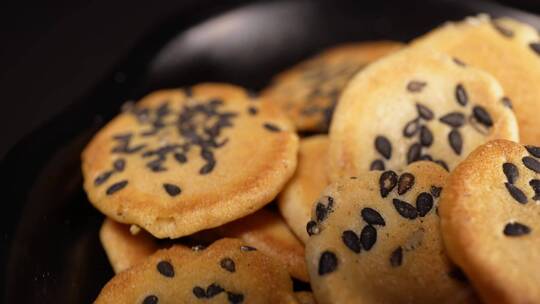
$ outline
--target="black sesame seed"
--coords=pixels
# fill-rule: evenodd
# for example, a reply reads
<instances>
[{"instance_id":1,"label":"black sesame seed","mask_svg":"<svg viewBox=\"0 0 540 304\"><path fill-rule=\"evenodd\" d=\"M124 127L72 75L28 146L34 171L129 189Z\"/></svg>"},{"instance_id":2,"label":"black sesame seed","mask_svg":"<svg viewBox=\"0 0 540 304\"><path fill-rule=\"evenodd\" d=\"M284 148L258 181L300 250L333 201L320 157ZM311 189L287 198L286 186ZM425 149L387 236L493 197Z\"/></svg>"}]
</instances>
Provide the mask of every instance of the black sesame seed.
<instances>
[{"instance_id":1,"label":"black sesame seed","mask_svg":"<svg viewBox=\"0 0 540 304\"><path fill-rule=\"evenodd\" d=\"M509 38L513 37L514 33L509 29L503 26L498 22L496 21L492 21L491 23L494 29L502 35Z\"/></svg>"},{"instance_id":2,"label":"black sesame seed","mask_svg":"<svg viewBox=\"0 0 540 304\"><path fill-rule=\"evenodd\" d=\"M433 137L432 133L426 126L422 126L420 130L420 141L421 145L427 147L431 146L431 145L433 141Z\"/></svg>"},{"instance_id":3,"label":"black sesame seed","mask_svg":"<svg viewBox=\"0 0 540 304\"><path fill-rule=\"evenodd\" d=\"M198 286L195 286L192 291L195 296L200 299L205 298L206 298L206 293L204 289Z\"/></svg>"},{"instance_id":4,"label":"black sesame seed","mask_svg":"<svg viewBox=\"0 0 540 304\"><path fill-rule=\"evenodd\" d=\"M509 183L505 183L505 185L510 195L518 202L522 204L526 204L528 200L525 194L517 187Z\"/></svg>"},{"instance_id":5,"label":"black sesame seed","mask_svg":"<svg viewBox=\"0 0 540 304\"><path fill-rule=\"evenodd\" d=\"M369 251L377 241L377 233L376 229L372 226L370 225L366 225L362 230L360 236L360 241L364 250Z\"/></svg>"},{"instance_id":6,"label":"black sesame seed","mask_svg":"<svg viewBox=\"0 0 540 304\"><path fill-rule=\"evenodd\" d=\"M512 237L516 236L520 236L528 234L531 232L531 229L527 226L523 224L516 222L512 222L514 223L509 223L505 225L503 232L506 236L510 236Z\"/></svg>"},{"instance_id":7,"label":"black sesame seed","mask_svg":"<svg viewBox=\"0 0 540 304\"><path fill-rule=\"evenodd\" d=\"M413 92L414 93L419 92L426 86L426 82L421 81L417 81L413 80L408 83L406 88L409 92Z\"/></svg>"},{"instance_id":8,"label":"black sesame seed","mask_svg":"<svg viewBox=\"0 0 540 304\"><path fill-rule=\"evenodd\" d=\"M419 159L420 160L433 161L433 160L432 156L428 154L423 154L425 155L421 155Z\"/></svg>"},{"instance_id":9,"label":"black sesame seed","mask_svg":"<svg viewBox=\"0 0 540 304\"><path fill-rule=\"evenodd\" d=\"M467 105L468 101L468 95L463 85L462 84L458 84L455 89L455 96L458 103L463 106Z\"/></svg>"},{"instance_id":10,"label":"black sesame seed","mask_svg":"<svg viewBox=\"0 0 540 304\"><path fill-rule=\"evenodd\" d=\"M438 164L442 167L447 171L449 172L450 171L448 165L442 160L435 160L434 162Z\"/></svg>"},{"instance_id":11,"label":"black sesame seed","mask_svg":"<svg viewBox=\"0 0 540 304\"><path fill-rule=\"evenodd\" d=\"M432 195L436 198L438 198L440 196L442 189L442 187L432 186L431 185L430 191Z\"/></svg>"},{"instance_id":12,"label":"black sesame seed","mask_svg":"<svg viewBox=\"0 0 540 304\"><path fill-rule=\"evenodd\" d=\"M363 220L367 223L371 225L376 225L385 226L385 221L379 212L374 209L368 207L361 209L361 216Z\"/></svg>"},{"instance_id":13,"label":"black sesame seed","mask_svg":"<svg viewBox=\"0 0 540 304\"><path fill-rule=\"evenodd\" d=\"M393 267L397 267L401 266L403 258L403 252L402 247L399 247L393 251L390 256L390 265Z\"/></svg>"},{"instance_id":14,"label":"black sesame seed","mask_svg":"<svg viewBox=\"0 0 540 304\"><path fill-rule=\"evenodd\" d=\"M174 157L178 162L182 164L187 162L188 159L187 159L186 155L180 153L176 153L175 152Z\"/></svg>"},{"instance_id":15,"label":"black sesame seed","mask_svg":"<svg viewBox=\"0 0 540 304\"><path fill-rule=\"evenodd\" d=\"M279 127L274 124L270 123L265 123L264 122L263 127L272 132L279 132L282 130Z\"/></svg>"},{"instance_id":16,"label":"black sesame seed","mask_svg":"<svg viewBox=\"0 0 540 304\"><path fill-rule=\"evenodd\" d=\"M154 295L149 295L145 297L142 303L145 304L157 304L159 301L158 297Z\"/></svg>"},{"instance_id":17,"label":"black sesame seed","mask_svg":"<svg viewBox=\"0 0 540 304\"><path fill-rule=\"evenodd\" d=\"M225 291L221 286L215 283L213 283L207 287L206 292L206 296L207 298L211 298L219 294L224 291Z\"/></svg>"},{"instance_id":18,"label":"black sesame seed","mask_svg":"<svg viewBox=\"0 0 540 304\"><path fill-rule=\"evenodd\" d=\"M124 188L128 183L128 181L126 180L125 180L115 183L109 187L106 191L107 196L108 195L111 195Z\"/></svg>"},{"instance_id":19,"label":"black sesame seed","mask_svg":"<svg viewBox=\"0 0 540 304\"><path fill-rule=\"evenodd\" d=\"M430 194L426 192L422 192L417 196L416 203L416 208L420 217L422 217L426 216L429 211L433 208L433 198Z\"/></svg>"},{"instance_id":20,"label":"black sesame seed","mask_svg":"<svg viewBox=\"0 0 540 304\"><path fill-rule=\"evenodd\" d=\"M533 179L529 181L529 185L532 187L534 192L535 192L535 197L534 195L533 200L537 201L540 200L540 180L538 179Z\"/></svg>"},{"instance_id":21,"label":"black sesame seed","mask_svg":"<svg viewBox=\"0 0 540 304\"><path fill-rule=\"evenodd\" d=\"M107 181L110 176L112 175L113 171L106 171L98 176L94 181L95 186L98 186L102 184Z\"/></svg>"},{"instance_id":22,"label":"black sesame seed","mask_svg":"<svg viewBox=\"0 0 540 304\"><path fill-rule=\"evenodd\" d=\"M397 212L403 217L411 220L416 218L418 214L418 213L414 206L404 201L397 199L393 199L393 204Z\"/></svg>"},{"instance_id":23,"label":"black sesame seed","mask_svg":"<svg viewBox=\"0 0 540 304\"><path fill-rule=\"evenodd\" d=\"M481 106L475 106L473 109L473 114L477 121L487 127L492 127L493 123L492 119L489 113Z\"/></svg>"},{"instance_id":24,"label":"black sesame seed","mask_svg":"<svg viewBox=\"0 0 540 304\"><path fill-rule=\"evenodd\" d=\"M417 118L415 118L407 123L404 128L403 131L403 136L407 137L408 138L413 137L419 130L420 126L419 122L421 121Z\"/></svg>"},{"instance_id":25,"label":"black sesame seed","mask_svg":"<svg viewBox=\"0 0 540 304\"><path fill-rule=\"evenodd\" d=\"M455 128L461 127L465 122L465 115L459 112L451 112L441 117L439 120L443 123Z\"/></svg>"},{"instance_id":26,"label":"black sesame seed","mask_svg":"<svg viewBox=\"0 0 540 304\"><path fill-rule=\"evenodd\" d=\"M243 302L244 300L244 295L239 293L237 293L227 292L227 298L229 302L229 303L234 304L238 304Z\"/></svg>"},{"instance_id":27,"label":"black sesame seed","mask_svg":"<svg viewBox=\"0 0 540 304\"><path fill-rule=\"evenodd\" d=\"M407 154L407 163L409 164L417 161L420 160L421 156L421 152L422 146L420 143L413 143L409 148Z\"/></svg>"},{"instance_id":28,"label":"black sesame seed","mask_svg":"<svg viewBox=\"0 0 540 304\"><path fill-rule=\"evenodd\" d=\"M256 115L258 112L257 108L253 107L249 107L248 109L248 113L251 115Z\"/></svg>"},{"instance_id":29,"label":"black sesame seed","mask_svg":"<svg viewBox=\"0 0 540 304\"><path fill-rule=\"evenodd\" d=\"M460 66L463 67L467 66L466 65L463 61L455 57L452 58L454 62L455 63Z\"/></svg>"},{"instance_id":30,"label":"black sesame seed","mask_svg":"<svg viewBox=\"0 0 540 304\"><path fill-rule=\"evenodd\" d=\"M401 195L405 194L405 193L413 187L415 182L415 176L409 173L404 173L399 177L398 186L398 194Z\"/></svg>"},{"instance_id":31,"label":"black sesame seed","mask_svg":"<svg viewBox=\"0 0 540 304\"><path fill-rule=\"evenodd\" d=\"M540 162L534 158L533 157L525 156L527 157L523 157L522 160L523 164L529 169L537 173L540 173Z\"/></svg>"},{"instance_id":32,"label":"black sesame seed","mask_svg":"<svg viewBox=\"0 0 540 304\"><path fill-rule=\"evenodd\" d=\"M507 107L511 109L513 108L511 100L507 97L503 97L501 100L501 101L505 107Z\"/></svg>"},{"instance_id":33,"label":"black sesame seed","mask_svg":"<svg viewBox=\"0 0 540 304\"><path fill-rule=\"evenodd\" d=\"M370 170L373 171L381 171L385 170L385 166L383 161L379 159L375 160L370 164Z\"/></svg>"},{"instance_id":34,"label":"black sesame seed","mask_svg":"<svg viewBox=\"0 0 540 304\"><path fill-rule=\"evenodd\" d=\"M322 276L333 272L337 269L338 265L338 260L336 256L333 252L328 251L324 251L321 255L320 257L318 270L318 274Z\"/></svg>"},{"instance_id":35,"label":"black sesame seed","mask_svg":"<svg viewBox=\"0 0 540 304\"><path fill-rule=\"evenodd\" d=\"M384 158L389 159L391 158L392 148L390 141L385 137L383 136L377 136L375 140L375 147L376 149Z\"/></svg>"},{"instance_id":36,"label":"black sesame seed","mask_svg":"<svg viewBox=\"0 0 540 304\"><path fill-rule=\"evenodd\" d=\"M420 117L428 121L434 118L434 114L432 110L431 110L426 106L419 103L416 104L417 111Z\"/></svg>"},{"instance_id":37,"label":"black sesame seed","mask_svg":"<svg viewBox=\"0 0 540 304\"><path fill-rule=\"evenodd\" d=\"M540 55L540 43L536 42L533 42L529 44L529 46L536 54Z\"/></svg>"},{"instance_id":38,"label":"black sesame seed","mask_svg":"<svg viewBox=\"0 0 540 304\"><path fill-rule=\"evenodd\" d=\"M229 258L223 258L220 262L220 267L232 273L235 272L235 264L233 260Z\"/></svg>"},{"instance_id":39,"label":"black sesame seed","mask_svg":"<svg viewBox=\"0 0 540 304\"><path fill-rule=\"evenodd\" d=\"M172 197L173 197L181 193L181 189L177 186L172 184L164 183L163 186L166 192Z\"/></svg>"},{"instance_id":40,"label":"black sesame seed","mask_svg":"<svg viewBox=\"0 0 540 304\"><path fill-rule=\"evenodd\" d=\"M213 171L214 168L216 163L215 160L209 160L204 166L200 168L199 172L201 175L205 175L208 174Z\"/></svg>"},{"instance_id":41,"label":"black sesame seed","mask_svg":"<svg viewBox=\"0 0 540 304\"><path fill-rule=\"evenodd\" d=\"M166 261L160 261L157 265L157 269L159 273L166 277L170 277L170 278L174 277L175 273L174 274L174 269L171 263L170 263Z\"/></svg>"},{"instance_id":42,"label":"black sesame seed","mask_svg":"<svg viewBox=\"0 0 540 304\"><path fill-rule=\"evenodd\" d=\"M379 180L380 192L380 193L383 198L387 196L394 188L397 184L398 180L397 174L393 171L389 170L382 173Z\"/></svg>"},{"instance_id":43,"label":"black sesame seed","mask_svg":"<svg viewBox=\"0 0 540 304\"><path fill-rule=\"evenodd\" d=\"M462 141L462 137L459 131L455 129L454 129L449 133L448 137L449 143L453 151L458 155L460 155L461 154L463 142Z\"/></svg>"},{"instance_id":44,"label":"black sesame seed","mask_svg":"<svg viewBox=\"0 0 540 304\"><path fill-rule=\"evenodd\" d=\"M350 230L347 230L342 233L342 240L346 247L356 253L360 253L362 245L361 246L360 239L356 233Z\"/></svg>"},{"instance_id":45,"label":"black sesame seed","mask_svg":"<svg viewBox=\"0 0 540 304\"><path fill-rule=\"evenodd\" d=\"M122 172L124 170L125 166L125 160L123 159L117 159L113 164L113 168L118 172Z\"/></svg>"},{"instance_id":46,"label":"black sesame seed","mask_svg":"<svg viewBox=\"0 0 540 304\"><path fill-rule=\"evenodd\" d=\"M306 226L306 230L309 236L320 233L319 232L318 223L312 220L308 222Z\"/></svg>"},{"instance_id":47,"label":"black sesame seed","mask_svg":"<svg viewBox=\"0 0 540 304\"><path fill-rule=\"evenodd\" d=\"M246 245L240 247L240 249L241 251L246 252L254 251L258 250L254 247L250 246L244 246Z\"/></svg>"},{"instance_id":48,"label":"black sesame seed","mask_svg":"<svg viewBox=\"0 0 540 304\"><path fill-rule=\"evenodd\" d=\"M526 145L525 147L528 152L533 156L537 158L540 158L540 147L538 147L530 145Z\"/></svg>"},{"instance_id":49,"label":"black sesame seed","mask_svg":"<svg viewBox=\"0 0 540 304\"><path fill-rule=\"evenodd\" d=\"M512 163L507 163L504 163L502 167L503 168L503 172L505 175L507 179L508 183L513 184L515 183L519 176L519 172L517 166L516 166Z\"/></svg>"},{"instance_id":50,"label":"black sesame seed","mask_svg":"<svg viewBox=\"0 0 540 304\"><path fill-rule=\"evenodd\" d=\"M329 210L329 208L323 204L319 202L316 206L316 218L318 222L322 222L323 221L327 218Z\"/></svg>"}]
</instances>

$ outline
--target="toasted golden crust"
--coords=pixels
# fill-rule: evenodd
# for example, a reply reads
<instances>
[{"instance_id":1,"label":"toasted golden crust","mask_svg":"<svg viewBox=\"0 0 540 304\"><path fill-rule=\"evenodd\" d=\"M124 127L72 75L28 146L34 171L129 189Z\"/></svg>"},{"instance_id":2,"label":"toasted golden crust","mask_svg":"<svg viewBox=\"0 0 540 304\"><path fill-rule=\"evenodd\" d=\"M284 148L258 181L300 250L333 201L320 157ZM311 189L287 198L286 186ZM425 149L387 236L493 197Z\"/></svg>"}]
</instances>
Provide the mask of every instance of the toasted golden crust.
<instances>
[{"instance_id":1,"label":"toasted golden crust","mask_svg":"<svg viewBox=\"0 0 540 304\"><path fill-rule=\"evenodd\" d=\"M344 91L337 106L330 132L329 166L331 179L335 180L341 176L348 176L376 168L402 170L408 163L424 159L440 162L450 170L477 146L491 139L502 138L518 140L518 130L515 117L511 110L503 105L502 101L504 94L498 82L488 74L469 66L465 67L444 54L413 47L396 52L372 64L356 75Z\"/></svg>"},{"instance_id":2,"label":"toasted golden crust","mask_svg":"<svg viewBox=\"0 0 540 304\"><path fill-rule=\"evenodd\" d=\"M352 76L366 65L375 60L402 47L402 43L387 41L375 41L367 42L346 44L329 49L307 60L300 63L276 76L270 86L263 91L262 96L280 105L287 113L300 131L327 131L333 110L341 91Z\"/></svg>"},{"instance_id":3,"label":"toasted golden crust","mask_svg":"<svg viewBox=\"0 0 540 304\"><path fill-rule=\"evenodd\" d=\"M158 238L175 238L220 225L254 212L269 202L276 196L295 170L298 145L298 139L293 126L279 108L272 104L248 98L245 91L235 86L220 84L203 84L192 87L190 94L182 90L159 91L144 98L131 110L121 114L104 127L92 140L82 154L84 182L84 187L92 204L102 212L118 222L138 225Z\"/></svg>"},{"instance_id":4,"label":"toasted golden crust","mask_svg":"<svg viewBox=\"0 0 540 304\"><path fill-rule=\"evenodd\" d=\"M110 263L115 273L118 273L140 262L158 250L158 247L155 241L149 234L144 231L140 231L138 234L134 235L130 233L129 225L121 224L107 218L104 222L100 230L100 241L106 253Z\"/></svg>"},{"instance_id":5,"label":"toasted golden crust","mask_svg":"<svg viewBox=\"0 0 540 304\"><path fill-rule=\"evenodd\" d=\"M227 224L219 228L220 233L225 236L240 239L247 244L256 248L266 255L275 259L285 265L292 276L305 282L309 282L304 256L304 245L299 241L279 215L267 210L262 209L255 213Z\"/></svg>"},{"instance_id":6,"label":"toasted golden crust","mask_svg":"<svg viewBox=\"0 0 540 304\"><path fill-rule=\"evenodd\" d=\"M522 145L504 140L495 140L480 146L451 173L446 187L441 198L440 207L441 224L445 245L452 260L464 270L481 297L487 303L539 303L540 295L540 274L537 269L540 264L540 208L537 203L540 198L532 186L530 180L538 180L540 175L524 166L523 157L532 157ZM516 169L517 175L511 184L525 195L526 202L521 203L512 197L506 184L511 182L502 169L505 162L513 165L505 165ZM519 235L523 229L507 232L507 225L517 223L528 226L530 232Z\"/></svg>"},{"instance_id":7,"label":"toasted golden crust","mask_svg":"<svg viewBox=\"0 0 540 304\"><path fill-rule=\"evenodd\" d=\"M439 218L436 213L439 194L446 181L447 173L439 166L431 162L422 161L410 165L402 172L366 172L355 178L341 179L328 187L312 210L311 236L306 244L306 260L315 297L318 303L358 303L360 298L362 303L468 303L473 301L472 292L468 285L451 277L452 267L444 253L439 227ZM395 176L393 180L382 176Z\"/></svg>"},{"instance_id":8,"label":"toasted golden crust","mask_svg":"<svg viewBox=\"0 0 540 304\"><path fill-rule=\"evenodd\" d=\"M207 249L194 251L181 246L174 246L169 249L159 251L141 263L117 275L107 283L94 303L141 303L148 298L153 298L147 303L194 303L201 301L212 303L297 303L296 299L292 290L292 282L283 265L257 251L244 246L242 241L231 239L224 239L216 242ZM231 297L237 301L232 302Z\"/></svg>"},{"instance_id":9,"label":"toasted golden crust","mask_svg":"<svg viewBox=\"0 0 540 304\"><path fill-rule=\"evenodd\" d=\"M299 303L300 304L316 304L316 302L312 293L310 292L302 291L300 292L295 292L295 295Z\"/></svg>"},{"instance_id":10,"label":"toasted golden crust","mask_svg":"<svg viewBox=\"0 0 540 304\"><path fill-rule=\"evenodd\" d=\"M288 225L300 240L305 243L308 239L308 235L306 231L306 225L311 216L311 208L313 204L319 197L322 191L328 184L327 169L328 151L329 141L327 136L323 135L301 138L298 159L298 163L296 171L278 197L278 206L281 214Z\"/></svg>"},{"instance_id":11,"label":"toasted golden crust","mask_svg":"<svg viewBox=\"0 0 540 304\"><path fill-rule=\"evenodd\" d=\"M506 18L492 20L485 16L478 17L470 17L461 22L453 23L448 23L413 41L413 45L444 52L461 60L467 64L483 69L493 75L502 85L506 94L512 102L517 118L522 142L532 144L540 144L540 121L536 118L540 110L540 87L532 84L540 82L540 54L534 51L530 44L540 42L538 35L535 29L530 26L512 19Z\"/></svg>"}]
</instances>

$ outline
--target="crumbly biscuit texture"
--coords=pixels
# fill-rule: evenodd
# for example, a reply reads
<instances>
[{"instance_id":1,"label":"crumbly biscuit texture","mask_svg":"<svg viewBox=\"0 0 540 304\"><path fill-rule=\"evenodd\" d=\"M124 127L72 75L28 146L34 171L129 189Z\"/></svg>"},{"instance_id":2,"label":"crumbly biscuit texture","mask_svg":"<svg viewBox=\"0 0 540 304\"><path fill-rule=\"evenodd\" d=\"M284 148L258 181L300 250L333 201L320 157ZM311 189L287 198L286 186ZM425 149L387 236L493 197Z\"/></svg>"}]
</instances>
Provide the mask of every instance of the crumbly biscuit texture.
<instances>
[{"instance_id":1,"label":"crumbly biscuit texture","mask_svg":"<svg viewBox=\"0 0 540 304\"><path fill-rule=\"evenodd\" d=\"M94 303L140 303L144 304L171 303L298 303L292 289L292 282L284 266L242 242L234 239L223 239L204 249L199 247L194 250L179 246L174 246L169 249L159 251L143 262L115 276L102 290Z\"/></svg>"},{"instance_id":2,"label":"crumbly biscuit texture","mask_svg":"<svg viewBox=\"0 0 540 304\"><path fill-rule=\"evenodd\" d=\"M255 247L261 252L283 263L287 268L291 276L308 283L309 279L305 262L304 246L293 233L278 213L269 210L263 209L252 214L218 228L219 233L226 237L237 238L249 245Z\"/></svg>"},{"instance_id":3,"label":"crumbly biscuit texture","mask_svg":"<svg viewBox=\"0 0 540 304\"><path fill-rule=\"evenodd\" d=\"M262 97L278 104L284 109L300 131L326 132L329 126L335 106L342 90L350 79L360 70L370 63L389 53L396 51L402 47L401 43L389 41L374 41L372 42L353 43L335 47L322 52L314 57L300 63L276 76L270 86L262 92Z\"/></svg>"},{"instance_id":4,"label":"crumbly biscuit texture","mask_svg":"<svg viewBox=\"0 0 540 304\"><path fill-rule=\"evenodd\" d=\"M540 264L540 169L540 148L516 143L504 140L497 140L485 144L477 149L452 172L440 202L441 225L445 244L449 255L465 272L485 303L540 303L540 274L537 269Z\"/></svg>"},{"instance_id":5,"label":"crumbly biscuit texture","mask_svg":"<svg viewBox=\"0 0 540 304\"><path fill-rule=\"evenodd\" d=\"M121 224L107 218L102 225L100 232L100 240L110 263L115 273L118 273L140 262L158 250L158 246L154 238L145 231L140 231L136 234L131 234L129 225Z\"/></svg>"},{"instance_id":6,"label":"crumbly biscuit texture","mask_svg":"<svg viewBox=\"0 0 540 304\"><path fill-rule=\"evenodd\" d=\"M298 139L293 126L283 112L273 104L250 97L246 91L236 86L221 84L201 84L190 88L161 91L150 94L108 123L92 140L84 151L82 157L83 163L84 187L92 204L105 214L118 222L137 225L159 238L177 238L205 229L212 228L254 212L270 202L279 192L295 170L298 145Z\"/></svg>"},{"instance_id":7,"label":"crumbly biscuit texture","mask_svg":"<svg viewBox=\"0 0 540 304\"><path fill-rule=\"evenodd\" d=\"M418 47L410 47L390 55L372 64L358 74L348 85L342 95L336 110L330 132L329 165L332 180L344 176L354 175L367 170L401 170L411 163L421 160L433 161L450 171L476 147L492 139L502 138L514 140L518 140L518 129L513 111L504 104L505 96L499 83L490 75L473 67L466 66L444 54Z\"/></svg>"},{"instance_id":8,"label":"crumbly biscuit texture","mask_svg":"<svg viewBox=\"0 0 540 304\"><path fill-rule=\"evenodd\" d=\"M303 242L307 242L308 236L305 227L311 216L311 208L313 204L319 197L321 193L329 183L327 166L328 160L328 151L329 141L327 135L320 135L303 138L300 141L297 170L280 194L278 200L278 204L279 210L286 222L293 231Z\"/></svg>"},{"instance_id":9,"label":"crumbly biscuit texture","mask_svg":"<svg viewBox=\"0 0 540 304\"><path fill-rule=\"evenodd\" d=\"M503 102L509 107L513 107L516 115L519 127L521 142L528 144L540 145L540 121L537 115L540 111L540 87L533 84L540 82L540 39L536 30L532 27L519 21L509 18L492 19L485 15L480 15L476 17L469 17L460 22L450 22L413 41L412 45L443 52L466 64L480 68L491 74L500 82L504 89L506 97Z\"/></svg>"},{"instance_id":10,"label":"crumbly biscuit texture","mask_svg":"<svg viewBox=\"0 0 540 304\"><path fill-rule=\"evenodd\" d=\"M456 271L444 253L437 212L438 200L447 178L447 172L435 163L422 161L410 165L403 171L366 172L360 176L342 179L330 185L313 207L312 221L308 223L307 229L311 236L306 245L306 258L315 297L319 304L332 303L358 303L359 299L364 303L470 303L472 298L471 289L455 275Z\"/></svg>"}]
</instances>

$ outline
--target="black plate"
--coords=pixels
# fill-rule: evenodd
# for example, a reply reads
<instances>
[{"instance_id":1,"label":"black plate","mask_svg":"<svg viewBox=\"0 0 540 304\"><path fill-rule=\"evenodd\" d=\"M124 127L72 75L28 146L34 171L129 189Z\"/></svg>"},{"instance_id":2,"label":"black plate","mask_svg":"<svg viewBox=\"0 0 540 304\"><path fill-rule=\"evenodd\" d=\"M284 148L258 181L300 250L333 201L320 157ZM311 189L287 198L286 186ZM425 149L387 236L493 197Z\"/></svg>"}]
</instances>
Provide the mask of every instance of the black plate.
<instances>
[{"instance_id":1,"label":"black plate","mask_svg":"<svg viewBox=\"0 0 540 304\"><path fill-rule=\"evenodd\" d=\"M387 39L406 41L425 32L446 20L457 20L469 15L484 11L496 16L510 15L539 27L540 21L537 17L488 2L463 1L380 1L367 5L359 1L340 2L330 1L288 1L245 3L239 1L203 12L178 12L176 18L164 21L161 27L141 41L115 70L88 94L20 142L10 151L0 165L3 210L2 215L1 266L3 293L0 298L6 303L89 303L96 297L100 289L113 274L100 245L97 234L103 216L90 206L81 186L80 152L96 130L116 114L124 101L137 98L153 89L188 85L203 81L221 81L235 83L256 90L262 88L276 72L326 47L342 42L362 40Z\"/></svg>"}]
</instances>

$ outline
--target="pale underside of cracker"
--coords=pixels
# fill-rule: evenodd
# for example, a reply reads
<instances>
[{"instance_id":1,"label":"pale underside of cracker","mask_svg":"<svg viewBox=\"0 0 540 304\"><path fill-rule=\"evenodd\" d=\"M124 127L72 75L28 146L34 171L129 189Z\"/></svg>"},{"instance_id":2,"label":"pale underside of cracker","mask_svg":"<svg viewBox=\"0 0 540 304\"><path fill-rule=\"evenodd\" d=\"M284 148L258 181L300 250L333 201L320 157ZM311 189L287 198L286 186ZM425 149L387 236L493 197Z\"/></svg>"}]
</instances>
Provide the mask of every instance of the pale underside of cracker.
<instances>
[{"instance_id":1,"label":"pale underside of cracker","mask_svg":"<svg viewBox=\"0 0 540 304\"><path fill-rule=\"evenodd\" d=\"M375 41L371 42L351 43L329 49L314 56L277 75L270 86L263 91L262 97L278 104L288 113L299 131L326 131L329 125L334 108L341 91L352 76L359 70L368 64L387 54L397 50L402 47L402 43L387 41Z\"/></svg>"},{"instance_id":2,"label":"pale underside of cracker","mask_svg":"<svg viewBox=\"0 0 540 304\"><path fill-rule=\"evenodd\" d=\"M335 113L330 132L329 168L331 180L369 170L378 170L389 169L400 170L410 163L421 160L431 160L450 170L474 148L490 139L503 138L515 140L519 138L516 120L512 110L504 105L504 94L498 82L489 74L469 66L464 66L459 62L443 54L416 47L409 47L390 55L374 63L355 76L343 93Z\"/></svg>"},{"instance_id":3,"label":"pale underside of cracker","mask_svg":"<svg viewBox=\"0 0 540 304\"><path fill-rule=\"evenodd\" d=\"M245 91L235 86L219 84L201 84L193 87L189 90L168 90L150 94L130 109L117 117L102 129L93 139L83 153L84 186L91 202L102 212L118 222L137 225L159 238L175 238L220 225L254 212L272 200L294 172L298 142L293 126L278 107L249 97Z\"/></svg>"},{"instance_id":4,"label":"pale underside of cracker","mask_svg":"<svg viewBox=\"0 0 540 304\"><path fill-rule=\"evenodd\" d=\"M278 206L281 214L293 232L305 243L309 237L306 231L306 225L311 216L311 208L313 204L319 198L321 193L328 184L327 159L329 141L327 136L323 135L319 135L301 139L298 158L298 165L295 173L280 194L278 200Z\"/></svg>"},{"instance_id":5,"label":"pale underside of cracker","mask_svg":"<svg viewBox=\"0 0 540 304\"><path fill-rule=\"evenodd\" d=\"M101 291L95 303L233 303L298 303L292 289L292 282L285 268L280 264L238 240L230 239L223 239L203 250L194 251L181 246L174 246L169 249L159 251L141 263L115 276Z\"/></svg>"},{"instance_id":6,"label":"pale underside of cracker","mask_svg":"<svg viewBox=\"0 0 540 304\"><path fill-rule=\"evenodd\" d=\"M106 253L110 263L115 273L118 273L140 262L158 250L158 246L152 236L145 231L141 231L135 235L131 234L129 225L121 224L107 218L102 225L100 232L100 241Z\"/></svg>"},{"instance_id":7,"label":"pale underside of cracker","mask_svg":"<svg viewBox=\"0 0 540 304\"><path fill-rule=\"evenodd\" d=\"M263 253L281 262L286 265L289 272L292 276L308 283L309 279L305 263L304 252L304 246L295 236L281 217L274 212L263 209L255 213L227 224L218 229L219 233L226 237L238 238L251 246L255 247Z\"/></svg>"},{"instance_id":8,"label":"pale underside of cracker","mask_svg":"<svg viewBox=\"0 0 540 304\"><path fill-rule=\"evenodd\" d=\"M470 17L461 22L450 22L413 41L411 45L444 52L468 64L482 69L493 75L501 84L515 111L520 131L521 142L531 144L540 144L540 121L537 116L540 111L540 88L534 84L540 82L540 41L537 31L531 26L510 18L492 19L484 15L477 17Z\"/></svg>"},{"instance_id":9,"label":"pale underside of cracker","mask_svg":"<svg viewBox=\"0 0 540 304\"><path fill-rule=\"evenodd\" d=\"M540 297L540 276L537 270L540 262L540 208L539 204L540 184L540 149L523 146L506 140L496 140L479 147L451 173L447 186L441 198L440 210L443 238L450 257L461 267L486 303L536 303Z\"/></svg>"},{"instance_id":10,"label":"pale underside of cracker","mask_svg":"<svg viewBox=\"0 0 540 304\"><path fill-rule=\"evenodd\" d=\"M318 303L358 303L359 298L363 303L473 303L471 288L452 277L453 268L444 252L439 231L439 219L436 213L438 197L444 186L447 174L442 168L430 162L416 162L401 172L368 172L353 178L345 178L330 185L324 192L318 203L313 206L311 236L306 245L306 258L313 291ZM382 178L383 174L394 178ZM382 198L383 188L387 190Z\"/></svg>"}]
</instances>

